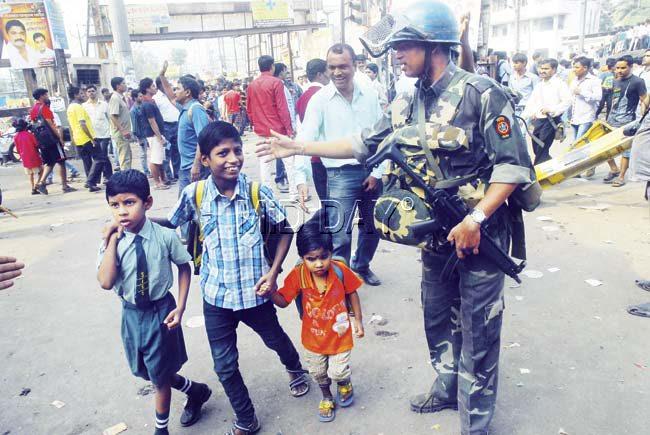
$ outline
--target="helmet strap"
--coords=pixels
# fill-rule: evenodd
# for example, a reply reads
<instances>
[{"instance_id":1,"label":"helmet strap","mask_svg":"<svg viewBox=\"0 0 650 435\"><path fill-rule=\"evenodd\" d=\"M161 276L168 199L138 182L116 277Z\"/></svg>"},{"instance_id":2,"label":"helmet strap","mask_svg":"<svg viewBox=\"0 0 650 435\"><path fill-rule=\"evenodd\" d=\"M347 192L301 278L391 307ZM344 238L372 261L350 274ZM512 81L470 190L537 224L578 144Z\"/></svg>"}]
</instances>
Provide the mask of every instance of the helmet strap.
<instances>
[{"instance_id":1,"label":"helmet strap","mask_svg":"<svg viewBox=\"0 0 650 435\"><path fill-rule=\"evenodd\" d=\"M424 68L422 75L420 76L421 82L421 87L430 87L433 83L433 77L432 60L436 52L440 50L440 44L433 43L435 44L429 44L425 53ZM447 53L448 63L452 61L451 57L451 53L449 50Z\"/></svg>"}]
</instances>

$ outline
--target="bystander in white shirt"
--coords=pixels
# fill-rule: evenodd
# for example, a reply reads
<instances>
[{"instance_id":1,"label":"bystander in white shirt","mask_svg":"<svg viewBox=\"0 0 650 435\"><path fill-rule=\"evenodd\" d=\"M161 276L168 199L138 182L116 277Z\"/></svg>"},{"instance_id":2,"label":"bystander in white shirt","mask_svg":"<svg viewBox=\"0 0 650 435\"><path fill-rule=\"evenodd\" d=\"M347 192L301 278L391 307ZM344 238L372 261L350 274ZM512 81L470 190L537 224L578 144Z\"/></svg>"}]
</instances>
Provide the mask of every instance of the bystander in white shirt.
<instances>
[{"instance_id":1,"label":"bystander in white shirt","mask_svg":"<svg viewBox=\"0 0 650 435\"><path fill-rule=\"evenodd\" d=\"M108 104L103 99L99 99L95 102L89 99L85 102L82 105L88 114L91 120L93 128L95 132L95 138L102 139L111 138L108 109Z\"/></svg>"},{"instance_id":2,"label":"bystander in white shirt","mask_svg":"<svg viewBox=\"0 0 650 435\"><path fill-rule=\"evenodd\" d=\"M550 116L555 117L562 115L571 105L572 99L572 94L566 82L555 75L547 80L541 80L535 87L522 114L525 119L532 118L543 119L548 116L541 111L546 110Z\"/></svg>"},{"instance_id":3,"label":"bystander in white shirt","mask_svg":"<svg viewBox=\"0 0 650 435\"><path fill-rule=\"evenodd\" d=\"M572 95L571 114L570 123L573 125L579 125L593 122L596 118L596 114L602 95L602 90L600 80L596 77L590 74L586 74L582 79L574 78L570 86L570 90Z\"/></svg>"},{"instance_id":4,"label":"bystander in white shirt","mask_svg":"<svg viewBox=\"0 0 650 435\"><path fill-rule=\"evenodd\" d=\"M164 122L167 123L174 123L178 122L179 117L180 113L176 106L170 102L169 98L162 92L159 90L153 97L154 102L155 100L156 105L160 111Z\"/></svg>"}]
</instances>

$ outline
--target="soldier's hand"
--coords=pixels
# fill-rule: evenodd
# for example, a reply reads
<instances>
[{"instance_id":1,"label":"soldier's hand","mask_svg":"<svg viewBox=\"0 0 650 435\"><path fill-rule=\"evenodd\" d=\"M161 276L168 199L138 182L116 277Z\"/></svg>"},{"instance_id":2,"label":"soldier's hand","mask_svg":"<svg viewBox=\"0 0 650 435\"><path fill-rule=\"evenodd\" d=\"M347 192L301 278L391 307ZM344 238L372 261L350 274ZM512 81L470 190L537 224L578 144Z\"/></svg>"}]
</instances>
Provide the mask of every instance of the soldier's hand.
<instances>
[{"instance_id":1,"label":"soldier's hand","mask_svg":"<svg viewBox=\"0 0 650 435\"><path fill-rule=\"evenodd\" d=\"M363 187L365 192L371 192L378 188L378 179L372 176L368 176L364 181L362 185Z\"/></svg>"},{"instance_id":2,"label":"soldier's hand","mask_svg":"<svg viewBox=\"0 0 650 435\"><path fill-rule=\"evenodd\" d=\"M450 232L447 239L455 248L458 258L462 259L472 254L476 255L479 253L480 235L480 225L475 222L467 215L464 220L453 228Z\"/></svg>"},{"instance_id":3,"label":"soldier's hand","mask_svg":"<svg viewBox=\"0 0 650 435\"><path fill-rule=\"evenodd\" d=\"M309 195L309 188L307 184L301 184L297 186L299 203L302 210L306 212L308 212L308 210L306 206L306 202Z\"/></svg>"},{"instance_id":4,"label":"soldier's hand","mask_svg":"<svg viewBox=\"0 0 650 435\"><path fill-rule=\"evenodd\" d=\"M13 286L14 279L18 277L22 274L21 270L25 267L24 263L17 261L16 258L4 256L0 256L0 291Z\"/></svg>"},{"instance_id":5,"label":"soldier's hand","mask_svg":"<svg viewBox=\"0 0 650 435\"><path fill-rule=\"evenodd\" d=\"M287 136L283 135L271 130L271 137L257 143L256 146L256 155L259 157L267 157L264 162L269 162L274 160L293 156L299 153L302 148L302 144L298 143Z\"/></svg>"}]
</instances>

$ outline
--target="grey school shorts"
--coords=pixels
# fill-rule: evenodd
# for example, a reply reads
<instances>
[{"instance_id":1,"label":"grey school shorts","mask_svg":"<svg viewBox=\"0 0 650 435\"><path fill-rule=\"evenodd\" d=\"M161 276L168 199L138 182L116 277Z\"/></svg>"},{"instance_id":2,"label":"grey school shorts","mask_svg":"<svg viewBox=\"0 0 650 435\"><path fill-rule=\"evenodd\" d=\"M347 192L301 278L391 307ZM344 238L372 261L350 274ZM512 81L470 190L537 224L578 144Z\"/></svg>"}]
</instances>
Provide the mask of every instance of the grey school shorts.
<instances>
[{"instance_id":1,"label":"grey school shorts","mask_svg":"<svg viewBox=\"0 0 650 435\"><path fill-rule=\"evenodd\" d=\"M152 302L149 309L139 309L134 305L123 300L123 310L121 330L121 334L127 361L133 374L138 377L149 380L155 385L164 385L170 382L173 375L177 373L188 359L181 327L170 331L163 322L167 315L177 307L172 294L168 293L164 298Z\"/></svg>"}]
</instances>

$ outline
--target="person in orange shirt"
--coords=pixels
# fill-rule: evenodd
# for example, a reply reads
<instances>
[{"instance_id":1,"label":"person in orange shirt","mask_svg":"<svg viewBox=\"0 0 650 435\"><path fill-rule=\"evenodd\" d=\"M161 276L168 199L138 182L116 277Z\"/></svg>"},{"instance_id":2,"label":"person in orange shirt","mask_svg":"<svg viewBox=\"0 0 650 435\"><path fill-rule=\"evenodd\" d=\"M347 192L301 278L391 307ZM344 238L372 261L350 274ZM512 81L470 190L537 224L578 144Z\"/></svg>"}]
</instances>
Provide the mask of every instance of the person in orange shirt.
<instances>
[{"instance_id":1,"label":"person in orange shirt","mask_svg":"<svg viewBox=\"0 0 650 435\"><path fill-rule=\"evenodd\" d=\"M301 339L306 350L309 370L322 391L323 397L319 405L319 418L322 423L334 420L336 405L330 387L333 379L337 384L337 394L336 401L340 407L350 406L353 401L353 390L350 378L351 374L349 363L351 351L353 344L351 320L355 336L359 338L364 336L360 301L356 290L362 285L362 281L344 263L332 259L333 244L332 235L321 230L320 222L325 222L324 214L316 214L297 234L296 244L302 263L296 266L285 279L283 287L271 296L275 305L282 308L287 307L298 295L302 295L301 301L303 310ZM350 303L354 315L349 318L346 297Z\"/></svg>"}]
</instances>

